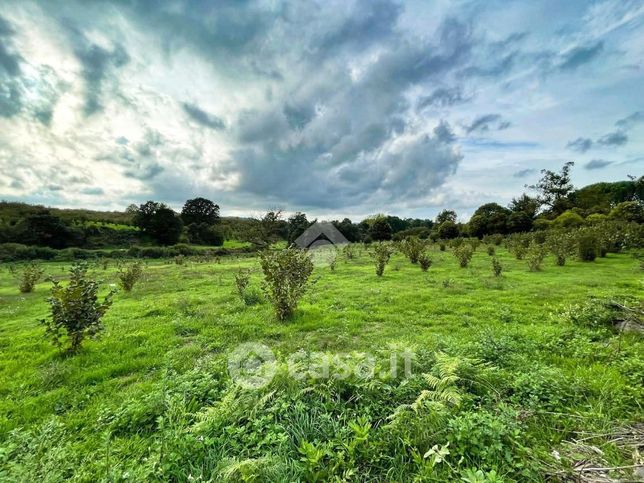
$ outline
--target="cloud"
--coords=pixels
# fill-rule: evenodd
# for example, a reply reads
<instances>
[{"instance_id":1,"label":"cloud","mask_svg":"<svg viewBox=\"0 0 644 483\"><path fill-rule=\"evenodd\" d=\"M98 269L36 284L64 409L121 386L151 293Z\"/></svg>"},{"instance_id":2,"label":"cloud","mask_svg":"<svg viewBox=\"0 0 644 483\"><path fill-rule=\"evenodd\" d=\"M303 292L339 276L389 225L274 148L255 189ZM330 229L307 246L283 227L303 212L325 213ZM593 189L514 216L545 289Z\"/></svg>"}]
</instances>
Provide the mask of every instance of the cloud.
<instances>
[{"instance_id":1,"label":"cloud","mask_svg":"<svg viewBox=\"0 0 644 483\"><path fill-rule=\"evenodd\" d=\"M608 32L606 22L591 28L590 7L559 4L547 13L524 2L511 2L501 11L488 2L406 2L397 0L293 1L174 0L170 3L147 0L50 0L46 2L4 2L0 22L0 159L4 173L18 156L30 167L12 189L26 197L47 196L46 185L66 187L55 194L57 200L123 204L138 196L177 203L199 191L241 211L252 206L365 213L370 211L423 209L470 192L467 203L507 196L512 183L492 173L491 165L504 168L508 179L531 175L535 160L562 158L563 146L552 146L551 118L585 133L598 128L570 99L593 103L599 113L631 107L623 86L635 85L636 72L619 68L620 59L637 55L635 29L620 29L619 35ZM620 145L619 135L611 133L597 141L581 137L566 147L584 153L593 146ZM52 170L69 161L69 173L82 169L85 181L70 185ZM625 135L643 116L636 112L618 121L614 130ZM595 61L592 79L583 77L582 66ZM494 135L510 126L509 118L518 126L497 140ZM609 48L624 55L601 57ZM13 179L0 175L5 188ZM100 178L103 195L93 185ZM635 149L640 140L629 136Z\"/></svg>"},{"instance_id":2,"label":"cloud","mask_svg":"<svg viewBox=\"0 0 644 483\"><path fill-rule=\"evenodd\" d=\"M592 61L601 53L604 47L604 41L599 41L592 44L581 46L577 46L564 55L559 67L562 70L573 70Z\"/></svg>"},{"instance_id":3,"label":"cloud","mask_svg":"<svg viewBox=\"0 0 644 483\"><path fill-rule=\"evenodd\" d=\"M437 127L433 131L436 138L438 141L446 143L453 143L456 139L454 133L449 124L445 121L441 120Z\"/></svg>"},{"instance_id":4,"label":"cloud","mask_svg":"<svg viewBox=\"0 0 644 483\"><path fill-rule=\"evenodd\" d=\"M592 139L580 137L576 139L567 143L566 148L582 153L584 153L592 147L593 143Z\"/></svg>"},{"instance_id":5,"label":"cloud","mask_svg":"<svg viewBox=\"0 0 644 483\"><path fill-rule=\"evenodd\" d=\"M12 38L15 33L14 28L0 15L0 117L11 118L21 111L22 105L23 90L20 82L22 57L12 47Z\"/></svg>"},{"instance_id":6,"label":"cloud","mask_svg":"<svg viewBox=\"0 0 644 483\"><path fill-rule=\"evenodd\" d=\"M617 128L624 130L630 129L639 123L644 122L644 111L637 111L622 119L618 120L615 124Z\"/></svg>"},{"instance_id":7,"label":"cloud","mask_svg":"<svg viewBox=\"0 0 644 483\"><path fill-rule=\"evenodd\" d=\"M473 132L487 132L492 128L498 130L503 130L508 128L511 124L510 122L502 120L502 116L499 114L487 114L475 118L469 125L465 126L465 131L469 134Z\"/></svg>"},{"instance_id":8,"label":"cloud","mask_svg":"<svg viewBox=\"0 0 644 483\"><path fill-rule=\"evenodd\" d=\"M443 108L466 102L470 99L464 95L462 89L459 87L454 87L452 88L436 88L429 96L421 97L419 100L417 105L418 109L423 109L427 107L436 107Z\"/></svg>"},{"instance_id":9,"label":"cloud","mask_svg":"<svg viewBox=\"0 0 644 483\"><path fill-rule=\"evenodd\" d=\"M88 187L90 188L85 188L80 191L81 193L86 195L97 196L104 195L105 193L103 189L99 187Z\"/></svg>"},{"instance_id":10,"label":"cloud","mask_svg":"<svg viewBox=\"0 0 644 483\"><path fill-rule=\"evenodd\" d=\"M515 172L512 176L515 178L524 178L531 175L536 173L538 171L535 169L528 168L526 169L520 170Z\"/></svg>"},{"instance_id":11,"label":"cloud","mask_svg":"<svg viewBox=\"0 0 644 483\"><path fill-rule=\"evenodd\" d=\"M128 53L120 43L112 41L110 46L97 44L89 39L85 32L69 19L65 19L62 23L65 27L72 45L74 54L82 66L81 75L85 84L85 102L83 108L83 114L87 117L103 110L102 96L105 83L121 68L129 63L130 57Z\"/></svg>"},{"instance_id":12,"label":"cloud","mask_svg":"<svg viewBox=\"0 0 644 483\"><path fill-rule=\"evenodd\" d=\"M225 129L225 122L220 118L203 110L194 104L187 103L183 103L182 107L191 119L205 127L216 130L221 130Z\"/></svg>"},{"instance_id":13,"label":"cloud","mask_svg":"<svg viewBox=\"0 0 644 483\"><path fill-rule=\"evenodd\" d=\"M624 133L620 131L616 131L607 134L598 139L596 143L606 146L622 146L628 142L628 136Z\"/></svg>"},{"instance_id":14,"label":"cloud","mask_svg":"<svg viewBox=\"0 0 644 483\"><path fill-rule=\"evenodd\" d=\"M604 168L614 163L610 162L612 161L608 161L600 159L595 159L590 161L584 165L584 169L589 170L595 170Z\"/></svg>"}]
</instances>

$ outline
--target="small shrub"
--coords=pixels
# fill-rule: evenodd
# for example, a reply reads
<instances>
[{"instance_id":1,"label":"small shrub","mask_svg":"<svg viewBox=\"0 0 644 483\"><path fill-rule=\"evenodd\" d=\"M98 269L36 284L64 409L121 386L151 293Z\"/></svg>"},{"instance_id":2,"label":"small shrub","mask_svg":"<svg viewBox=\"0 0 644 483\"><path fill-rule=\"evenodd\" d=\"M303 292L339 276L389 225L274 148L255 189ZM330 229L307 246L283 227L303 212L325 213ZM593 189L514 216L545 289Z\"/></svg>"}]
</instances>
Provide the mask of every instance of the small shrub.
<instances>
[{"instance_id":1,"label":"small shrub","mask_svg":"<svg viewBox=\"0 0 644 483\"><path fill-rule=\"evenodd\" d=\"M389 244L380 242L381 243L375 243L372 250L370 251L370 255L375 262L376 270L376 275L380 277L383 275L385 267L388 264L392 254L393 254L393 248Z\"/></svg>"},{"instance_id":2,"label":"small shrub","mask_svg":"<svg viewBox=\"0 0 644 483\"><path fill-rule=\"evenodd\" d=\"M250 282L250 272L246 270L240 269L234 276L236 290L241 300L244 301L245 292Z\"/></svg>"},{"instance_id":3,"label":"small shrub","mask_svg":"<svg viewBox=\"0 0 644 483\"><path fill-rule=\"evenodd\" d=\"M530 271L540 271L542 264L547 252L544 246L539 244L534 243L531 244L526 253L526 260Z\"/></svg>"},{"instance_id":4,"label":"small shrub","mask_svg":"<svg viewBox=\"0 0 644 483\"><path fill-rule=\"evenodd\" d=\"M494 256L495 254L495 247L491 245L488 245L487 248L487 254L490 256Z\"/></svg>"},{"instance_id":5,"label":"small shrub","mask_svg":"<svg viewBox=\"0 0 644 483\"><path fill-rule=\"evenodd\" d=\"M401 242L401 251L408 257L409 261L413 264L418 264L419 258L425 247L425 243L417 237L409 237Z\"/></svg>"},{"instance_id":6,"label":"small shrub","mask_svg":"<svg viewBox=\"0 0 644 483\"><path fill-rule=\"evenodd\" d=\"M492 260L492 270L495 277L500 277L503 269L502 265L498 259L499 258L493 257Z\"/></svg>"},{"instance_id":7,"label":"small shrub","mask_svg":"<svg viewBox=\"0 0 644 483\"><path fill-rule=\"evenodd\" d=\"M283 320L291 316L296 308L299 300L306 291L308 280L313 271L313 264L308 254L301 250L292 247L277 251L266 250L260 254L260 263L265 279L263 287L266 295L273 305L277 318Z\"/></svg>"},{"instance_id":8,"label":"small shrub","mask_svg":"<svg viewBox=\"0 0 644 483\"><path fill-rule=\"evenodd\" d=\"M34 291L35 286L42 277L44 273L44 271L40 265L35 262L30 262L20 269L16 269L15 267L11 267L10 270L13 275L19 282L19 291L22 293L30 293Z\"/></svg>"},{"instance_id":9,"label":"small shrub","mask_svg":"<svg viewBox=\"0 0 644 483\"><path fill-rule=\"evenodd\" d=\"M433 263L427 252L423 252L419 257L418 261L423 272L427 272Z\"/></svg>"},{"instance_id":10,"label":"small shrub","mask_svg":"<svg viewBox=\"0 0 644 483\"><path fill-rule=\"evenodd\" d=\"M353 244L349 243L348 243L346 244L345 244L342 250L343 255L344 255L347 260L353 260L356 256L355 248Z\"/></svg>"},{"instance_id":11,"label":"small shrub","mask_svg":"<svg viewBox=\"0 0 644 483\"><path fill-rule=\"evenodd\" d=\"M594 261L597 256L598 248L598 241L595 235L590 233L580 234L577 240L578 257L582 261L587 261L589 262Z\"/></svg>"},{"instance_id":12,"label":"small shrub","mask_svg":"<svg viewBox=\"0 0 644 483\"><path fill-rule=\"evenodd\" d=\"M70 283L66 286L62 286L58 281L54 281L48 301L50 305L51 318L40 320L46 326L46 336L51 339L54 345L61 347L65 337L69 343L69 352L77 352L86 337L95 338L104 328L101 322L102 318L111 305L115 291L111 290L102 302L98 301L99 282L87 277L87 264L82 263L73 265L70 271Z\"/></svg>"},{"instance_id":13,"label":"small shrub","mask_svg":"<svg viewBox=\"0 0 644 483\"><path fill-rule=\"evenodd\" d=\"M569 305L557 313L553 314L553 318L557 321L564 320L575 325L592 328L609 327L613 327L616 319L618 319L616 312L608 301L594 298L590 298L582 302Z\"/></svg>"},{"instance_id":14,"label":"small shrub","mask_svg":"<svg viewBox=\"0 0 644 483\"><path fill-rule=\"evenodd\" d=\"M446 251L446 243L444 242L439 242L439 250L442 252Z\"/></svg>"},{"instance_id":15,"label":"small shrub","mask_svg":"<svg viewBox=\"0 0 644 483\"><path fill-rule=\"evenodd\" d=\"M483 238L483 242L487 244L492 244L498 246L502 243L504 238L503 235L499 234L494 234L492 235L485 235Z\"/></svg>"},{"instance_id":16,"label":"small shrub","mask_svg":"<svg viewBox=\"0 0 644 483\"><path fill-rule=\"evenodd\" d=\"M142 262L138 261L123 267L124 266L119 267L118 276L120 285L126 292L130 292L138 281L140 280L143 274L143 266Z\"/></svg>"},{"instance_id":17,"label":"small shrub","mask_svg":"<svg viewBox=\"0 0 644 483\"><path fill-rule=\"evenodd\" d=\"M564 266L566 261L567 257L574 253L574 240L570 234L565 232L551 234L546 240L546 246L555 257L555 261L558 266Z\"/></svg>"},{"instance_id":18,"label":"small shrub","mask_svg":"<svg viewBox=\"0 0 644 483\"><path fill-rule=\"evenodd\" d=\"M469 264L472 258L474 251L470 244L461 244L455 248L453 252L454 256L458 259L460 267L465 269Z\"/></svg>"},{"instance_id":19,"label":"small shrub","mask_svg":"<svg viewBox=\"0 0 644 483\"><path fill-rule=\"evenodd\" d=\"M506 239L506 245L509 251L514 255L517 260L523 260L527 252L529 245L530 239L528 236L521 234L516 234L511 236Z\"/></svg>"}]
</instances>

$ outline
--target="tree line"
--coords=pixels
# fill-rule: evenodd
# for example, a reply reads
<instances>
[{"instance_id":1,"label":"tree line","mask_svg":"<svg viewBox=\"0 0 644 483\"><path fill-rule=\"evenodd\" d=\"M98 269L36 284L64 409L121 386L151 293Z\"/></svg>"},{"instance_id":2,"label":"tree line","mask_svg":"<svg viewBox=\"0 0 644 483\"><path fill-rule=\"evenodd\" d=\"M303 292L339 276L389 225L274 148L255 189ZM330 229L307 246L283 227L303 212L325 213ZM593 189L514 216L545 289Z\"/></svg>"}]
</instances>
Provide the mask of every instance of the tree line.
<instances>
[{"instance_id":1,"label":"tree line","mask_svg":"<svg viewBox=\"0 0 644 483\"><path fill-rule=\"evenodd\" d=\"M285 218L281 211L270 211L257 218L221 218L219 205L205 198L199 197L186 201L179 214L160 201L148 201L139 205L130 205L125 212L98 212L54 209L20 203L0 202L0 243L13 243L59 249L70 247L88 248L127 247L141 243L171 245L181 242L220 247L226 239L240 240L261 248L283 239L290 245L317 219L310 220L304 212L297 212ZM609 183L597 183L576 190L571 182L571 170L574 164L569 161L558 172L542 169L542 176L536 184L525 187L530 191L515 198L506 206L491 202L477 208L467 223L459 223L455 210L444 209L433 219L405 218L382 214L373 215L357 223L348 218L331 222L350 242L366 242L404 239L412 236L435 239L451 239L463 236L480 238L487 235L520 233L557 227L567 228L611 219L644 224L644 177Z\"/></svg>"}]
</instances>

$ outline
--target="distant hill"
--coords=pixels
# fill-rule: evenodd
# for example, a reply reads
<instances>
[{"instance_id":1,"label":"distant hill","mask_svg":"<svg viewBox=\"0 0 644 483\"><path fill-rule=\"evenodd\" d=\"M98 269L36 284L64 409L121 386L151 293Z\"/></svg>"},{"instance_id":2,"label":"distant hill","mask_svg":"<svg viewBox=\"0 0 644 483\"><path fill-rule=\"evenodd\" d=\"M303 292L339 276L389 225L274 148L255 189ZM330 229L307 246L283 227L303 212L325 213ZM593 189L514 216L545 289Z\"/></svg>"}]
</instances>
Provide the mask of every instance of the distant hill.
<instances>
[{"instance_id":1,"label":"distant hill","mask_svg":"<svg viewBox=\"0 0 644 483\"><path fill-rule=\"evenodd\" d=\"M125 225L132 225L132 215L124 211L100 211L84 209L67 209L46 207L41 205L32 205L27 203L0 201L0 222L12 224L28 215L46 210L67 222L92 222L109 223Z\"/></svg>"}]
</instances>

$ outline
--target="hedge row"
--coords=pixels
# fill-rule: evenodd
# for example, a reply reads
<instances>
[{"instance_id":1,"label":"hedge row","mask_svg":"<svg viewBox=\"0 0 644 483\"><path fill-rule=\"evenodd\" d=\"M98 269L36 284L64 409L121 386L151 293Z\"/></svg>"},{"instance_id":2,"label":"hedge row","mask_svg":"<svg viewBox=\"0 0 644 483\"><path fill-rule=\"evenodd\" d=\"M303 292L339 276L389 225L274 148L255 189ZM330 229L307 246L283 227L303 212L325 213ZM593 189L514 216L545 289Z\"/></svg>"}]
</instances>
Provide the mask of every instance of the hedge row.
<instances>
[{"instance_id":1,"label":"hedge row","mask_svg":"<svg viewBox=\"0 0 644 483\"><path fill-rule=\"evenodd\" d=\"M223 248L209 249L197 248L182 244L166 247L145 247L133 246L126 250L92 250L77 248L70 248L58 250L47 247L31 246L13 243L0 244L0 262L7 262L31 260L44 260L67 261L103 258L145 258L149 259L172 258L180 255L187 256L221 256L233 254L250 253L254 250L248 247L229 249Z\"/></svg>"}]
</instances>

